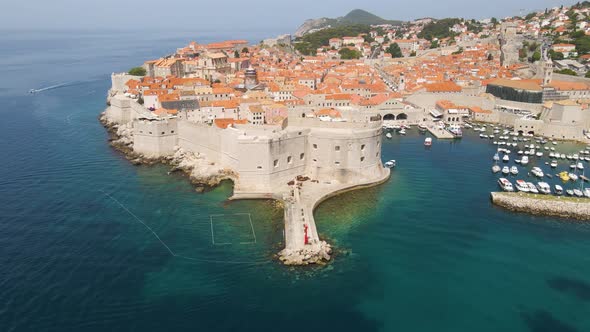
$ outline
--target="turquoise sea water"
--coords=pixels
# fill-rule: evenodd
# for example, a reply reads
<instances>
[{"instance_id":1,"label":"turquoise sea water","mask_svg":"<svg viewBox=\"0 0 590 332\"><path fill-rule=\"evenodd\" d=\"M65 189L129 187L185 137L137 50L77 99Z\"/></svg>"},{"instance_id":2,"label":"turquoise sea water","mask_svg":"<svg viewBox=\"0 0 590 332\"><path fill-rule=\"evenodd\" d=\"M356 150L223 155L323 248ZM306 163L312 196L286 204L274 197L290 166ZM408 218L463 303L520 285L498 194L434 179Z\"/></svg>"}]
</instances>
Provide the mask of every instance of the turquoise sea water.
<instances>
[{"instance_id":1,"label":"turquoise sea water","mask_svg":"<svg viewBox=\"0 0 590 332\"><path fill-rule=\"evenodd\" d=\"M189 40L186 34L175 36L127 33L0 33L0 156L0 331L157 331L264 330L441 331L590 331L590 224L507 212L491 205L488 192L498 189L490 169L494 147L470 133L460 141L436 141L430 150L423 149L423 137L416 132L384 142L383 158L399 161L390 181L379 187L345 194L324 202L315 213L320 234L336 246L335 261L323 268L285 268L272 258L282 245L282 211L269 201L226 202L232 188L229 182L210 192L198 195L182 175L168 175L166 166L135 167L107 145L107 135L96 119L104 107L110 72L124 70L145 60L171 51ZM30 96L26 91L64 83L68 84ZM210 36L199 40L215 40L226 36Z\"/></svg>"}]
</instances>

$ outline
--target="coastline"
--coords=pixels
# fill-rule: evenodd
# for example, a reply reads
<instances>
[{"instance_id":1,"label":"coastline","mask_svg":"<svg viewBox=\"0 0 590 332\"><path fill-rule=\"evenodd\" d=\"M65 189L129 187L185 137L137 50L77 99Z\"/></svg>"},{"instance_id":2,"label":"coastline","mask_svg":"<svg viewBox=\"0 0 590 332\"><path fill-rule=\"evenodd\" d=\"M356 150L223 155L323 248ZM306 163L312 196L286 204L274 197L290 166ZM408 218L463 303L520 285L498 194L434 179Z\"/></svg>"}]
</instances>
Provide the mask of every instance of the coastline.
<instances>
[{"instance_id":1,"label":"coastline","mask_svg":"<svg viewBox=\"0 0 590 332\"><path fill-rule=\"evenodd\" d=\"M586 221L590 220L590 199L584 198L557 197L551 196L519 193L491 192L491 199L493 204L512 211L526 213L536 215L560 217L572 220Z\"/></svg>"}]
</instances>

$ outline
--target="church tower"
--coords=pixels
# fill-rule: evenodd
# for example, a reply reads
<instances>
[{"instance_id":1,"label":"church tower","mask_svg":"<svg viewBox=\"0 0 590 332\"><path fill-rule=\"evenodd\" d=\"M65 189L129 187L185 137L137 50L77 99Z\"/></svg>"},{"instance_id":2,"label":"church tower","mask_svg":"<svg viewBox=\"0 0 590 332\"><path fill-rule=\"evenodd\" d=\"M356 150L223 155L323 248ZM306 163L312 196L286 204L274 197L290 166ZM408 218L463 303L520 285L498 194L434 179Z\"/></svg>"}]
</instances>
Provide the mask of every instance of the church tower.
<instances>
[{"instance_id":1,"label":"church tower","mask_svg":"<svg viewBox=\"0 0 590 332\"><path fill-rule=\"evenodd\" d=\"M245 72L245 78L244 83L245 87L249 90L252 89L257 86L259 82L258 83L257 71L253 68L250 66Z\"/></svg>"},{"instance_id":2,"label":"church tower","mask_svg":"<svg viewBox=\"0 0 590 332\"><path fill-rule=\"evenodd\" d=\"M546 48L543 53L541 64L542 68L543 76L543 87L547 86L551 83L552 79L553 71L553 64L547 53L547 52Z\"/></svg>"},{"instance_id":3,"label":"church tower","mask_svg":"<svg viewBox=\"0 0 590 332\"><path fill-rule=\"evenodd\" d=\"M403 73L400 73L398 88L398 92L399 90L400 92L405 90L405 77Z\"/></svg>"}]
</instances>

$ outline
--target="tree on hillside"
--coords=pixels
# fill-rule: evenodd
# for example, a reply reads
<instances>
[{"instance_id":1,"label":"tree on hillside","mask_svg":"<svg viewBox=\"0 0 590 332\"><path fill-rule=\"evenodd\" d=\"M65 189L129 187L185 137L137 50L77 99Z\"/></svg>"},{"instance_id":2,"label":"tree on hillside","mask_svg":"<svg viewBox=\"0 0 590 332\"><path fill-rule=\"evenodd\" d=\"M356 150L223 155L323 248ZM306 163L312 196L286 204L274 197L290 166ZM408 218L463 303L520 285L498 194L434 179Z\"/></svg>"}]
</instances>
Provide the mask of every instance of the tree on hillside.
<instances>
[{"instance_id":1,"label":"tree on hillside","mask_svg":"<svg viewBox=\"0 0 590 332\"><path fill-rule=\"evenodd\" d=\"M438 40L434 40L431 42L430 49L434 49L439 47Z\"/></svg>"},{"instance_id":2,"label":"tree on hillside","mask_svg":"<svg viewBox=\"0 0 590 332\"><path fill-rule=\"evenodd\" d=\"M498 23L498 20L494 17L492 17L490 21L492 25L493 24L495 27Z\"/></svg>"},{"instance_id":3,"label":"tree on hillside","mask_svg":"<svg viewBox=\"0 0 590 332\"><path fill-rule=\"evenodd\" d=\"M574 42L576 46L576 51L580 54L586 54L590 52L590 36L583 36L583 37L575 39Z\"/></svg>"},{"instance_id":4,"label":"tree on hillside","mask_svg":"<svg viewBox=\"0 0 590 332\"><path fill-rule=\"evenodd\" d=\"M590 78L590 71L589 71L585 74L585 78Z\"/></svg>"},{"instance_id":5,"label":"tree on hillside","mask_svg":"<svg viewBox=\"0 0 590 332\"><path fill-rule=\"evenodd\" d=\"M560 52L556 52L552 49L548 51L548 54L551 60L563 60L564 58L564 54Z\"/></svg>"},{"instance_id":6,"label":"tree on hillside","mask_svg":"<svg viewBox=\"0 0 590 332\"><path fill-rule=\"evenodd\" d=\"M341 59L346 60L355 59L359 59L361 55L361 54L359 51L350 49L348 48L343 48L339 50L339 53L341 57Z\"/></svg>"},{"instance_id":7,"label":"tree on hillside","mask_svg":"<svg viewBox=\"0 0 590 332\"><path fill-rule=\"evenodd\" d=\"M573 76L577 76L576 72L570 69L566 69L568 68L556 71L555 71L556 73L561 74Z\"/></svg>"},{"instance_id":8,"label":"tree on hillside","mask_svg":"<svg viewBox=\"0 0 590 332\"><path fill-rule=\"evenodd\" d=\"M391 54L392 57L395 58L403 57L403 55L399 46L397 43L393 43L387 48L385 52Z\"/></svg>"},{"instance_id":9,"label":"tree on hillside","mask_svg":"<svg viewBox=\"0 0 590 332\"><path fill-rule=\"evenodd\" d=\"M138 76L145 76L146 74L146 70L142 67L133 67L135 68L131 68L128 73L131 75Z\"/></svg>"},{"instance_id":10,"label":"tree on hillside","mask_svg":"<svg viewBox=\"0 0 590 332\"><path fill-rule=\"evenodd\" d=\"M531 58L531 62L535 62L540 60L541 58L541 53L539 51L535 51L532 56Z\"/></svg>"},{"instance_id":11,"label":"tree on hillside","mask_svg":"<svg viewBox=\"0 0 590 332\"><path fill-rule=\"evenodd\" d=\"M242 50L242 53L249 53L249 49L246 47L245 46Z\"/></svg>"},{"instance_id":12,"label":"tree on hillside","mask_svg":"<svg viewBox=\"0 0 590 332\"><path fill-rule=\"evenodd\" d=\"M236 50L234 52L234 58L239 58L240 57L240 53Z\"/></svg>"},{"instance_id":13,"label":"tree on hillside","mask_svg":"<svg viewBox=\"0 0 590 332\"><path fill-rule=\"evenodd\" d=\"M489 61L492 61L493 60L493 56L490 52L487 57L488 62Z\"/></svg>"}]
</instances>

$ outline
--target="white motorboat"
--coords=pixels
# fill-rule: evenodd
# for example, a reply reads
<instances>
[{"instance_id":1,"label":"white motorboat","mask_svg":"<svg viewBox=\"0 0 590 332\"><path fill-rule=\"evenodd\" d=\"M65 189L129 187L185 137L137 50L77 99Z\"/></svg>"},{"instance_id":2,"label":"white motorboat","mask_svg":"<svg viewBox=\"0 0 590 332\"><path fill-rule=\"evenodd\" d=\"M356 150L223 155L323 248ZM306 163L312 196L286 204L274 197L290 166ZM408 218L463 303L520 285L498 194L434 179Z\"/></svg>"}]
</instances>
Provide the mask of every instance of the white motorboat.
<instances>
[{"instance_id":1,"label":"white motorboat","mask_svg":"<svg viewBox=\"0 0 590 332\"><path fill-rule=\"evenodd\" d=\"M517 175L518 173L519 172L517 167L516 166L512 166L510 169L510 173L513 175Z\"/></svg>"},{"instance_id":2,"label":"white motorboat","mask_svg":"<svg viewBox=\"0 0 590 332\"><path fill-rule=\"evenodd\" d=\"M510 172L510 170L508 166L504 166L502 169L502 173L505 175L508 175Z\"/></svg>"},{"instance_id":3,"label":"white motorboat","mask_svg":"<svg viewBox=\"0 0 590 332\"><path fill-rule=\"evenodd\" d=\"M531 182L527 182L527 185L529 189L529 192L536 194L539 193L539 192L535 185Z\"/></svg>"},{"instance_id":4,"label":"white motorboat","mask_svg":"<svg viewBox=\"0 0 590 332\"><path fill-rule=\"evenodd\" d=\"M566 155L565 154L561 154L560 157L560 159L566 159Z\"/></svg>"},{"instance_id":5,"label":"white motorboat","mask_svg":"<svg viewBox=\"0 0 590 332\"><path fill-rule=\"evenodd\" d=\"M515 159L514 161L516 162L514 163L521 164L521 159Z\"/></svg>"},{"instance_id":6,"label":"white motorboat","mask_svg":"<svg viewBox=\"0 0 590 332\"><path fill-rule=\"evenodd\" d=\"M390 139L392 138L392 134L388 132L386 135L387 138Z\"/></svg>"},{"instance_id":7,"label":"white motorboat","mask_svg":"<svg viewBox=\"0 0 590 332\"><path fill-rule=\"evenodd\" d=\"M399 134L404 135L406 135L406 133L405 129L401 129L399 132Z\"/></svg>"},{"instance_id":8,"label":"white motorboat","mask_svg":"<svg viewBox=\"0 0 590 332\"><path fill-rule=\"evenodd\" d=\"M568 173L569 178L573 181L577 181L578 180L578 176L576 174L572 173Z\"/></svg>"},{"instance_id":9,"label":"white motorboat","mask_svg":"<svg viewBox=\"0 0 590 332\"><path fill-rule=\"evenodd\" d=\"M568 189L567 191L566 189L566 193L568 196L572 196L574 195L574 191L570 189Z\"/></svg>"},{"instance_id":10,"label":"white motorboat","mask_svg":"<svg viewBox=\"0 0 590 332\"><path fill-rule=\"evenodd\" d=\"M518 191L523 192L529 192L529 189L527 184L524 180L520 180L520 179L516 181L515 186Z\"/></svg>"},{"instance_id":11,"label":"white motorboat","mask_svg":"<svg viewBox=\"0 0 590 332\"><path fill-rule=\"evenodd\" d=\"M426 139L425 137L424 145L428 147L432 145L432 139L431 137L427 137Z\"/></svg>"},{"instance_id":12,"label":"white motorboat","mask_svg":"<svg viewBox=\"0 0 590 332\"><path fill-rule=\"evenodd\" d=\"M578 189L573 189L574 195L578 197L583 197L584 195L582 191Z\"/></svg>"},{"instance_id":13,"label":"white motorboat","mask_svg":"<svg viewBox=\"0 0 590 332\"><path fill-rule=\"evenodd\" d=\"M552 141L553 146L554 145L557 145L557 142L556 141Z\"/></svg>"},{"instance_id":14,"label":"white motorboat","mask_svg":"<svg viewBox=\"0 0 590 332\"><path fill-rule=\"evenodd\" d=\"M510 159L508 155L506 154L505 154L502 159L504 163L505 162L508 162Z\"/></svg>"},{"instance_id":15,"label":"white motorboat","mask_svg":"<svg viewBox=\"0 0 590 332\"><path fill-rule=\"evenodd\" d=\"M543 194L550 194L551 192L549 184L545 182L538 182L537 187L538 191Z\"/></svg>"},{"instance_id":16,"label":"white motorboat","mask_svg":"<svg viewBox=\"0 0 590 332\"><path fill-rule=\"evenodd\" d=\"M582 170L584 169L584 167L582 163L580 162L578 162L576 166L577 169Z\"/></svg>"},{"instance_id":17,"label":"white motorboat","mask_svg":"<svg viewBox=\"0 0 590 332\"><path fill-rule=\"evenodd\" d=\"M523 156L521 159L521 165L527 165L529 161L529 160L528 156Z\"/></svg>"},{"instance_id":18,"label":"white motorboat","mask_svg":"<svg viewBox=\"0 0 590 332\"><path fill-rule=\"evenodd\" d=\"M584 196L588 198L590 198L590 188L585 188L583 191Z\"/></svg>"},{"instance_id":19,"label":"white motorboat","mask_svg":"<svg viewBox=\"0 0 590 332\"><path fill-rule=\"evenodd\" d=\"M550 164L551 168L555 168L559 165L558 164L556 160L552 160Z\"/></svg>"},{"instance_id":20,"label":"white motorboat","mask_svg":"<svg viewBox=\"0 0 590 332\"><path fill-rule=\"evenodd\" d=\"M532 174L540 178L542 178L544 175L543 171L538 167L533 167L531 171Z\"/></svg>"},{"instance_id":21,"label":"white motorboat","mask_svg":"<svg viewBox=\"0 0 590 332\"><path fill-rule=\"evenodd\" d=\"M514 189L510 181L505 178L500 178L498 181L499 186L501 187L503 191L511 192L515 190Z\"/></svg>"},{"instance_id":22,"label":"white motorboat","mask_svg":"<svg viewBox=\"0 0 590 332\"><path fill-rule=\"evenodd\" d=\"M495 161L499 161L500 159L499 154L496 152L493 157L494 162Z\"/></svg>"},{"instance_id":23,"label":"white motorboat","mask_svg":"<svg viewBox=\"0 0 590 332\"><path fill-rule=\"evenodd\" d=\"M500 166L496 165L493 165L492 167L492 171L493 173L497 173L501 171L501 170Z\"/></svg>"},{"instance_id":24,"label":"white motorboat","mask_svg":"<svg viewBox=\"0 0 590 332\"><path fill-rule=\"evenodd\" d=\"M563 195L563 188L559 185L556 184L554 187L554 191L556 195Z\"/></svg>"},{"instance_id":25,"label":"white motorboat","mask_svg":"<svg viewBox=\"0 0 590 332\"><path fill-rule=\"evenodd\" d=\"M386 162L385 162L384 166L388 168L392 168L396 166L396 161L394 160L390 160Z\"/></svg>"},{"instance_id":26,"label":"white motorboat","mask_svg":"<svg viewBox=\"0 0 590 332\"><path fill-rule=\"evenodd\" d=\"M573 169L571 170L576 169L576 165L575 164L571 164L570 167L570 169Z\"/></svg>"},{"instance_id":27,"label":"white motorboat","mask_svg":"<svg viewBox=\"0 0 590 332\"><path fill-rule=\"evenodd\" d=\"M536 153L537 158L538 157L542 157L543 156L543 152L540 152L540 151Z\"/></svg>"}]
</instances>

